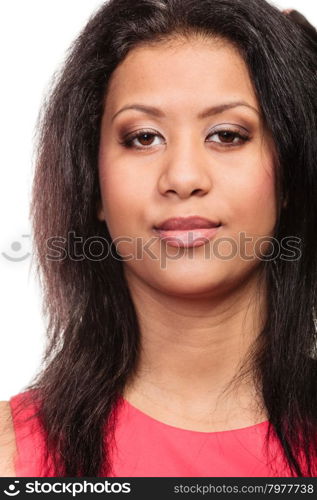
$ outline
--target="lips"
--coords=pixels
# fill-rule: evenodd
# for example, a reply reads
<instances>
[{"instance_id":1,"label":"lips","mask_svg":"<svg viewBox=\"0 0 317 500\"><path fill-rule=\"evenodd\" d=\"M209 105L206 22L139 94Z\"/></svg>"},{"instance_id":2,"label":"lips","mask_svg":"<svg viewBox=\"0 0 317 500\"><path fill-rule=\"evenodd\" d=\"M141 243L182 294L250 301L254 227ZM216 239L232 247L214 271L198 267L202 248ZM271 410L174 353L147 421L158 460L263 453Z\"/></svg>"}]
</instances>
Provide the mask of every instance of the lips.
<instances>
[{"instance_id":1,"label":"lips","mask_svg":"<svg viewBox=\"0 0 317 500\"><path fill-rule=\"evenodd\" d=\"M200 246L206 244L216 233L221 225L220 223L197 216L191 216L189 217L178 217L167 219L154 228L158 236L166 243L175 247L187 247L185 248Z\"/></svg>"},{"instance_id":2,"label":"lips","mask_svg":"<svg viewBox=\"0 0 317 500\"><path fill-rule=\"evenodd\" d=\"M219 226L219 223L197 216L191 216L189 217L177 217L168 219L156 226L155 229L162 230L180 230L201 229L207 229L217 227Z\"/></svg>"}]
</instances>

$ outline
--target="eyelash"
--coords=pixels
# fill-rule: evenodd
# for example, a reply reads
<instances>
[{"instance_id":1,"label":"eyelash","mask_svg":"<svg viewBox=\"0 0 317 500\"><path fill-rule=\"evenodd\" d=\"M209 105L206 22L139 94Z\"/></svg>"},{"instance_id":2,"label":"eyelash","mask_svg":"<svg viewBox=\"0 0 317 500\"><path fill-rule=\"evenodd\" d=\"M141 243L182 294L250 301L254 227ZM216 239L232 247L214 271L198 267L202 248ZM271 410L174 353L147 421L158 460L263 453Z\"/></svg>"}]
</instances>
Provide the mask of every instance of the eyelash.
<instances>
[{"instance_id":1,"label":"eyelash","mask_svg":"<svg viewBox=\"0 0 317 500\"><path fill-rule=\"evenodd\" d=\"M147 146L134 146L133 141L140 138L146 134L151 137L155 137L157 136L162 137L161 134L146 129L142 129L129 135L119 142L123 146L128 149L144 150L148 150L152 147L151 145ZM227 128L223 129L216 130L209 134L207 137L219 134L228 133L232 134L232 138L234 141L237 137L243 142L238 144L231 143L227 143L215 142L217 144L221 147L228 148L237 147L242 145L251 139L248 135L244 134L239 130ZM215 141L206 141L209 142L213 142Z\"/></svg>"}]
</instances>

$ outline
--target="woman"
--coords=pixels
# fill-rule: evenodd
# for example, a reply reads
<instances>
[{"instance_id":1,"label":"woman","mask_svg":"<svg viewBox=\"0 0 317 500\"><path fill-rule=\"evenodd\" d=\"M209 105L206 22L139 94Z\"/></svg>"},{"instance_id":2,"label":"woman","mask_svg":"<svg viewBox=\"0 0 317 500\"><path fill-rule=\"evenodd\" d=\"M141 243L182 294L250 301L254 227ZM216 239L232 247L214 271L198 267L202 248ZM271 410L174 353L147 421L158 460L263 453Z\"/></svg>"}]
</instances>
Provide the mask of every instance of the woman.
<instances>
[{"instance_id":1,"label":"woman","mask_svg":"<svg viewBox=\"0 0 317 500\"><path fill-rule=\"evenodd\" d=\"M315 476L317 447L317 378L315 313L317 273L317 243L314 232L317 214L316 66L314 41L300 27L263 0L136 0L112 0L101 7L77 39L50 96L39 123L38 153L33 192L32 216L39 271L45 295L49 342L42 371L24 393L14 396L3 411L7 413L8 430L2 433L8 443L10 413L17 446L6 444L5 461L18 476Z\"/></svg>"}]
</instances>

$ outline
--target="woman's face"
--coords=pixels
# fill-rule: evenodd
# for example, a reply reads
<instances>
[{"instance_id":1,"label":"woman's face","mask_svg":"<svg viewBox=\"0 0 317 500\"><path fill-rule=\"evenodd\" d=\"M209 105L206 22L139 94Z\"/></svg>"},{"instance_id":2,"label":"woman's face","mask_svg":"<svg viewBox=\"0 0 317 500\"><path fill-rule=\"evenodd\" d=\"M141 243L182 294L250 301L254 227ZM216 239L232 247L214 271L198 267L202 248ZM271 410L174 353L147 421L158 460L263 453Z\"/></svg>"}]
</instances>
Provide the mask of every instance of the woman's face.
<instances>
[{"instance_id":1,"label":"woman's face","mask_svg":"<svg viewBox=\"0 0 317 500\"><path fill-rule=\"evenodd\" d=\"M122 256L128 280L140 281L162 291L187 296L213 294L236 286L257 269L267 246L263 238L272 235L276 217L276 207L273 164L274 151L272 141L263 127L259 105L244 61L230 44L214 40L191 39L132 49L113 73L108 87L102 124L99 158L99 173L102 201L98 214L99 219L106 221L112 239L117 241L117 252ZM195 221L174 232L157 230L167 218L197 216L210 220L203 230L194 229Z\"/></svg>"}]
</instances>

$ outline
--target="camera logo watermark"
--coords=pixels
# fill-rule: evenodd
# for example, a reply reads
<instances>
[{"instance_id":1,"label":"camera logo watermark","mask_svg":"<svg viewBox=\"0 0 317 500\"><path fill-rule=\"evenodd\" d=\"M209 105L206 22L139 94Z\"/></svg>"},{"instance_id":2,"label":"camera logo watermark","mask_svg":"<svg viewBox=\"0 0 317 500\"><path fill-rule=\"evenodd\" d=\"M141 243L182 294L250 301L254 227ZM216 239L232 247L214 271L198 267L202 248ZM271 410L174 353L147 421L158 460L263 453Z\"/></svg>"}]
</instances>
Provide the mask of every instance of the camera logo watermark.
<instances>
[{"instance_id":1,"label":"camera logo watermark","mask_svg":"<svg viewBox=\"0 0 317 500\"><path fill-rule=\"evenodd\" d=\"M8 496L15 496L19 494L20 492L20 490L16 490L16 485L14 483L19 483L21 482L18 480L16 480L8 486L8 490L10 491L4 490L4 493Z\"/></svg>"},{"instance_id":2,"label":"camera logo watermark","mask_svg":"<svg viewBox=\"0 0 317 500\"><path fill-rule=\"evenodd\" d=\"M10 246L10 254L6 253L7 252L2 252L2 256L6 259L13 262L19 262L24 261L30 257L31 253L26 251L25 248L25 239L22 243L19 241L13 241ZM20 236L22 237L20 238L28 238L31 236L28 234L24 234Z\"/></svg>"}]
</instances>

